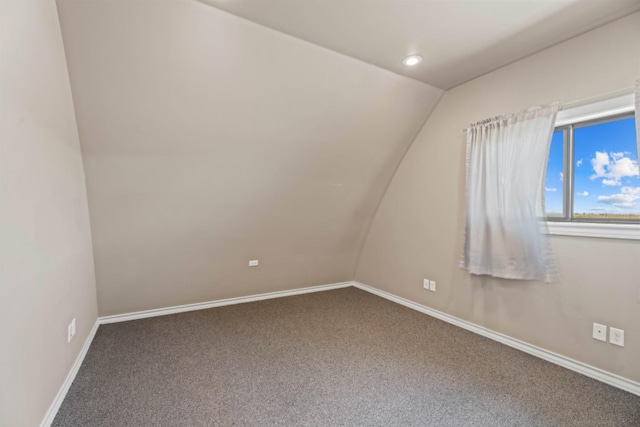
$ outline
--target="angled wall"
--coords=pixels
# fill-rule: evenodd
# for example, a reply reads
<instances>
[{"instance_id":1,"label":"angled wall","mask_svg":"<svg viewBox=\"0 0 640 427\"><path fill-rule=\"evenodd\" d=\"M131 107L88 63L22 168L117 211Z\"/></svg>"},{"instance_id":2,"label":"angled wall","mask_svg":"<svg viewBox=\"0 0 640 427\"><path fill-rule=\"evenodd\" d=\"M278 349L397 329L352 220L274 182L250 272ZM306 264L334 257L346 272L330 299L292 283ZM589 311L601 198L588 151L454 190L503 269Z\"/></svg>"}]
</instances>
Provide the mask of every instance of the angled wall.
<instances>
[{"instance_id":1,"label":"angled wall","mask_svg":"<svg viewBox=\"0 0 640 427\"><path fill-rule=\"evenodd\" d=\"M1 4L0 101L0 294L0 426L39 426L61 386L97 318L96 291L85 181L65 57L55 1L3 0ZM67 325L76 317L77 331L72 341L67 344Z\"/></svg>"},{"instance_id":2,"label":"angled wall","mask_svg":"<svg viewBox=\"0 0 640 427\"><path fill-rule=\"evenodd\" d=\"M373 214L398 163L440 96L442 91L252 23L196 1L144 2L80 2L60 0L59 7L86 170L98 289L100 315L106 315L353 280L357 259ZM246 267L251 259L260 259L259 267Z\"/></svg>"},{"instance_id":3,"label":"angled wall","mask_svg":"<svg viewBox=\"0 0 640 427\"><path fill-rule=\"evenodd\" d=\"M447 92L417 137L395 175L376 215L363 250L356 276L356 280L533 344L640 382L640 242L631 240L554 236L552 242L561 276L559 282L551 284L472 278L458 267L462 249L465 147L463 130L472 122L554 101L569 102L631 87L640 74L640 13L636 13L459 86ZM591 339L592 322L624 329L627 340L624 349ZM436 294L422 290L423 277L438 281Z\"/></svg>"}]
</instances>

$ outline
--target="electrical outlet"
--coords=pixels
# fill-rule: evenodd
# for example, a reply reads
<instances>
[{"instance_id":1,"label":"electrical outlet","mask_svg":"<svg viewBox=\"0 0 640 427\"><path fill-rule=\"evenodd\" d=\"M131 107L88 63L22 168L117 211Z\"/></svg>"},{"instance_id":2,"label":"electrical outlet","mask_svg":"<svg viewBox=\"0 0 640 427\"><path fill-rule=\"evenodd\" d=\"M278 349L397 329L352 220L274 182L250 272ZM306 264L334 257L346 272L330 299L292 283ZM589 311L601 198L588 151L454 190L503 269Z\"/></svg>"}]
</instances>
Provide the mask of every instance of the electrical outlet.
<instances>
[{"instance_id":1,"label":"electrical outlet","mask_svg":"<svg viewBox=\"0 0 640 427\"><path fill-rule=\"evenodd\" d=\"M76 320L74 317L71 322L68 326L68 334L67 339L68 337L68 343L70 343L76 332Z\"/></svg>"},{"instance_id":2,"label":"electrical outlet","mask_svg":"<svg viewBox=\"0 0 640 427\"><path fill-rule=\"evenodd\" d=\"M434 281L429 281L429 290L433 292L436 292L436 282Z\"/></svg>"},{"instance_id":3,"label":"electrical outlet","mask_svg":"<svg viewBox=\"0 0 640 427\"><path fill-rule=\"evenodd\" d=\"M427 278L423 279L423 288L426 290L430 290L429 279L425 279Z\"/></svg>"},{"instance_id":4,"label":"electrical outlet","mask_svg":"<svg viewBox=\"0 0 640 427\"><path fill-rule=\"evenodd\" d=\"M249 268L250 267L258 266L259 264L259 260L250 260L248 264Z\"/></svg>"},{"instance_id":5,"label":"electrical outlet","mask_svg":"<svg viewBox=\"0 0 640 427\"><path fill-rule=\"evenodd\" d=\"M610 329L610 333L609 342L612 344L624 347L624 330L619 329L611 327Z\"/></svg>"},{"instance_id":6,"label":"electrical outlet","mask_svg":"<svg viewBox=\"0 0 640 427\"><path fill-rule=\"evenodd\" d=\"M607 326L596 323L593 323L593 331L592 336L594 339L606 342L606 336Z\"/></svg>"}]
</instances>

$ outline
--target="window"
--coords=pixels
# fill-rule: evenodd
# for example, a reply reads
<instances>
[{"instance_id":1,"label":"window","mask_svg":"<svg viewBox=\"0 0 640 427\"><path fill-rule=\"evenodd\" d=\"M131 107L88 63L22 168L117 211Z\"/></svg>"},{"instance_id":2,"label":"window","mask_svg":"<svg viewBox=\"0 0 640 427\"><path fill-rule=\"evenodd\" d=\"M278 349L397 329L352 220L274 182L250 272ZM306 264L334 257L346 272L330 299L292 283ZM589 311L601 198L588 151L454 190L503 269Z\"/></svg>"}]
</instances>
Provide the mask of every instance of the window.
<instances>
[{"instance_id":1,"label":"window","mask_svg":"<svg viewBox=\"0 0 640 427\"><path fill-rule=\"evenodd\" d=\"M615 236L605 234L601 237L640 238L640 174L638 166L638 152L636 136L633 94L577 108L559 112L551 142L545 184L545 215L552 234L589 235L600 235L603 229L615 230ZM552 232L559 229L582 228L579 232ZM600 231L591 234L588 229Z\"/></svg>"}]
</instances>

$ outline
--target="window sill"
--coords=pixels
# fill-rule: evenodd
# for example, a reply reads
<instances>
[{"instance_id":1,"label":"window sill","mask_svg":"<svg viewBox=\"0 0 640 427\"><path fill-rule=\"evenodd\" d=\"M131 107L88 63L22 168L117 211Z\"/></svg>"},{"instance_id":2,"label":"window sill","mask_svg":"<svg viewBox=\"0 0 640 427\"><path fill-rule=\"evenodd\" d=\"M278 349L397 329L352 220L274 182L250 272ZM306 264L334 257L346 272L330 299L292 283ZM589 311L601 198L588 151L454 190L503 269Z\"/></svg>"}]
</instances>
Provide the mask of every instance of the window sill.
<instances>
[{"instance_id":1,"label":"window sill","mask_svg":"<svg viewBox=\"0 0 640 427\"><path fill-rule=\"evenodd\" d=\"M632 240L640 240L640 224L593 223L569 222L564 222L546 221L546 234L555 235L603 238L623 239Z\"/></svg>"}]
</instances>

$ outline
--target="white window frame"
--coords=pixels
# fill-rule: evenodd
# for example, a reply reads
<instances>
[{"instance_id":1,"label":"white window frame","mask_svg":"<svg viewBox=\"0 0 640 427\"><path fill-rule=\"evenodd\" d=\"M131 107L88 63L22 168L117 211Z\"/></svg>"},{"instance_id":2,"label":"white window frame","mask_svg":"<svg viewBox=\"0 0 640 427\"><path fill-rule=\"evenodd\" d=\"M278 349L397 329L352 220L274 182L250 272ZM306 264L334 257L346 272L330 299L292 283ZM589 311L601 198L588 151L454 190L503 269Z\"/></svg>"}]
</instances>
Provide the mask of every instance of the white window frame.
<instances>
[{"instance_id":1,"label":"white window frame","mask_svg":"<svg viewBox=\"0 0 640 427\"><path fill-rule=\"evenodd\" d=\"M636 223L624 224L616 223L545 221L545 232L552 235L623 239L640 240L640 224ZM582 106L566 109L558 112L555 127L563 126L618 115L635 111L635 104L634 93Z\"/></svg>"}]
</instances>

